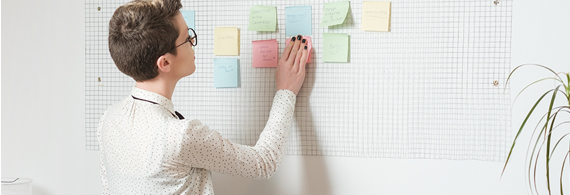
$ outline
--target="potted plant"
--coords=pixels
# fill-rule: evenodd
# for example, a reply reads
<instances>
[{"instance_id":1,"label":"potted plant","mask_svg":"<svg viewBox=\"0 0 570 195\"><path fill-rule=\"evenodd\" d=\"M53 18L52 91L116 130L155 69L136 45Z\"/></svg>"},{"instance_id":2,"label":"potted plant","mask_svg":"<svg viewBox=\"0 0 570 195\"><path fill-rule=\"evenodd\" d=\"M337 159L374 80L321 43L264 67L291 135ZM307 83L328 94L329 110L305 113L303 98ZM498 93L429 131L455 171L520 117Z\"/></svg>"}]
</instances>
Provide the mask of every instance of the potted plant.
<instances>
[{"instance_id":1,"label":"potted plant","mask_svg":"<svg viewBox=\"0 0 570 195\"><path fill-rule=\"evenodd\" d=\"M570 152L570 73L557 73L546 66L534 64L525 64L517 67L512 71L507 79L507 84L514 72L522 67L529 66L539 67L553 74L551 77L542 78L531 83L520 91L515 100L529 87L537 83L550 80L555 82L554 87L547 88L536 101L521 124L513 141L501 175L503 174L508 164L516 144L520 137L522 131L528 132L532 130L532 133L527 151L525 167L528 163L528 184L532 193L540 194L537 186L537 169L545 172L547 193L552 194L555 185L559 186L560 194L562 194L570 189L564 188L563 181L568 182L569 177L564 178L564 168ZM541 117L535 126L527 123L531 117ZM560 177L555 179L552 173L556 173L553 171L560 172ZM538 105L546 103L547 109L543 109L544 105L541 107ZM538 177L545 178L541 173ZM550 166L556 164L561 166ZM570 170L566 170L567 174Z\"/></svg>"}]
</instances>

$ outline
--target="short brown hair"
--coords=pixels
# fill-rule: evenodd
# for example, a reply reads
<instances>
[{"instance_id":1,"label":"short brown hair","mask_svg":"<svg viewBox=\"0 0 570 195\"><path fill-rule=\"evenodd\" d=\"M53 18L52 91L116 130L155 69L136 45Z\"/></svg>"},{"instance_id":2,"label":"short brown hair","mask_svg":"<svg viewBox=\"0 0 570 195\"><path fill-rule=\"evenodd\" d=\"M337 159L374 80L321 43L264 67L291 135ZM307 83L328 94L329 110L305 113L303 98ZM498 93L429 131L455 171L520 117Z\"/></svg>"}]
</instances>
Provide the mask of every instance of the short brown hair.
<instances>
[{"instance_id":1,"label":"short brown hair","mask_svg":"<svg viewBox=\"0 0 570 195\"><path fill-rule=\"evenodd\" d=\"M112 58L119 70L125 74L131 77L136 81L143 81L155 78L158 74L158 70L156 62L160 56L169 53L176 55L176 51L175 42L179 35L179 30L174 23L174 18L182 7L180 0L134 0L116 9L109 23L109 50Z\"/></svg>"}]
</instances>

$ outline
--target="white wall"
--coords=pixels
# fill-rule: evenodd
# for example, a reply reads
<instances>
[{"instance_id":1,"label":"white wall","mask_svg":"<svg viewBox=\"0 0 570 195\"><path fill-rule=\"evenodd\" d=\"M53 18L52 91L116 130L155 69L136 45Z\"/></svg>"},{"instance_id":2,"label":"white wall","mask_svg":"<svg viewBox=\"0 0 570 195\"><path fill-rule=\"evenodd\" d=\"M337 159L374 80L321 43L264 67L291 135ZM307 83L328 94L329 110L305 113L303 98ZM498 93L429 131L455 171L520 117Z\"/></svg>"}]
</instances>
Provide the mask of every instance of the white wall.
<instances>
[{"instance_id":1,"label":"white wall","mask_svg":"<svg viewBox=\"0 0 570 195\"><path fill-rule=\"evenodd\" d=\"M98 152L84 150L84 1L3 0L2 5L2 88L2 148L1 175L33 178L34 195L100 194ZM255 181L214 174L216 194L400 194L527 194L524 177L523 150L517 150L514 158L515 164L509 168L503 178L499 178L503 162L364 158L306 156L286 156L277 174L270 181ZM524 63L540 63L559 71L570 71L570 11L570 1L541 1L519 0L514 2L512 48L512 67ZM532 103L533 99L523 97L517 101L513 110L513 133L524 116L528 104ZM532 70L523 70L512 82L513 96L538 73Z\"/></svg>"}]
</instances>

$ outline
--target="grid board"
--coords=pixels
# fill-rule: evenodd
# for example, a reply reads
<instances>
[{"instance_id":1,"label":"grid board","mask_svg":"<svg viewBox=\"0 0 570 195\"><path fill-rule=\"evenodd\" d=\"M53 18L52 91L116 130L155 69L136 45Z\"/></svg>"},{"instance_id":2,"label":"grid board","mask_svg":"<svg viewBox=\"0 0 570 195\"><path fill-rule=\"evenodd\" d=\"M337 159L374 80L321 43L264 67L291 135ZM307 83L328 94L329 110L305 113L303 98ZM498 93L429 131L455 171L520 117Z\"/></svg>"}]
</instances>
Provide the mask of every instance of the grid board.
<instances>
[{"instance_id":1,"label":"grid board","mask_svg":"<svg viewBox=\"0 0 570 195\"><path fill-rule=\"evenodd\" d=\"M391 7L391 32L369 32L360 30L362 1L351 1L348 16L343 24L326 28L318 28L322 16L323 4L332 1L324 0L259 1L183 0L183 10L195 10L195 25L199 43L195 49L197 70L194 74L179 81L173 97L175 108L187 118L196 118L233 142L249 145L255 144L267 121L276 87L274 81L275 68L252 68L252 40L278 39L280 54L285 46L285 18L285 6L312 5L313 48L312 62L308 64L305 82L297 98L294 121L287 148L287 154L366 157L405 158L470 159L496 161L503 160L507 152L510 127L510 90L505 81L510 70L511 46L512 0L493 1L457 0L393 0ZM135 84L133 80L118 71L108 53L108 22L115 9L128 0L86 0L86 150L98 150L96 128L103 111L113 103L125 98ZM323 33L347 33L350 37L349 63L325 63L322 59ZM238 58L240 79L238 88L213 88L213 58ZM215 27L238 27L240 31L240 56L213 56L213 36ZM277 6L277 32L247 31L250 8L255 5Z\"/></svg>"}]
</instances>

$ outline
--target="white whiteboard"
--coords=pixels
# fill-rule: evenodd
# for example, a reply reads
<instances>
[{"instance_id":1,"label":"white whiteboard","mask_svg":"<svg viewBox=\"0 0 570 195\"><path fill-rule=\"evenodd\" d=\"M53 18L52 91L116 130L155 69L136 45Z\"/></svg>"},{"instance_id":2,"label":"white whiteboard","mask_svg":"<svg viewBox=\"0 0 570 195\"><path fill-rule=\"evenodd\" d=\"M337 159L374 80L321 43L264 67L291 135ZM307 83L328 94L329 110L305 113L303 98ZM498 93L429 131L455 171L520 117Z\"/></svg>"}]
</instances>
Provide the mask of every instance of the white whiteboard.
<instances>
[{"instance_id":1,"label":"white whiteboard","mask_svg":"<svg viewBox=\"0 0 570 195\"><path fill-rule=\"evenodd\" d=\"M199 38L196 54L197 71L179 82L173 97L175 108L187 118L196 118L233 141L241 144L254 145L267 120L275 89L273 68L251 68L251 41L258 40L277 39L282 52L285 44L285 16L285 6L312 5L313 32L312 36L313 44L312 63L308 65L305 83L298 96L294 123L289 140L288 154L366 157L470 159L499 161L505 158L509 140L510 116L510 91L505 81L510 69L512 1L444 1L399 0L391 1L391 32L367 32L360 30L362 1L351 1L349 14L343 24L327 28L319 28L324 3L334 1L276 1L237 1L199 0L183 2L183 10L195 10L196 32ZM107 107L127 96L135 82L117 70L110 57L107 44L108 22L116 7L129 1L121 0L86 0L86 149L97 150L96 128L99 118ZM347 33L350 37L350 63L323 63L321 50L323 33ZM239 58L240 83L238 88L213 88L213 62L214 58ZM240 56L213 56L213 32L215 27L238 27L240 31ZM277 6L278 26L276 32L263 32L247 31L249 8L255 5Z\"/></svg>"}]
</instances>

